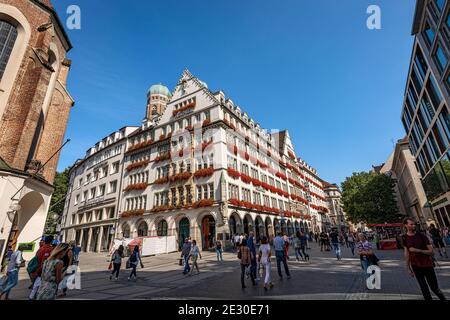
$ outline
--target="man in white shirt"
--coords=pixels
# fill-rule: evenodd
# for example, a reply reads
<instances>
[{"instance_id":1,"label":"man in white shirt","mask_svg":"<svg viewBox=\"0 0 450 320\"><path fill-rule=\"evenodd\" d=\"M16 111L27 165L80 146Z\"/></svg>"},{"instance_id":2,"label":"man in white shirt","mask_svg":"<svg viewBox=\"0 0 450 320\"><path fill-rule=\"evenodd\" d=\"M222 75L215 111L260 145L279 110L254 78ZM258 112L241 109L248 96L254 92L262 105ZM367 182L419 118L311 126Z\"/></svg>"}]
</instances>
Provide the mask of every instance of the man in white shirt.
<instances>
[{"instance_id":1,"label":"man in white shirt","mask_svg":"<svg viewBox=\"0 0 450 320\"><path fill-rule=\"evenodd\" d=\"M22 252L19 248L19 250L17 250L11 255L7 270L7 275L8 279L5 287L4 288L0 288L0 301L4 294L5 296L5 300L9 300L9 296L11 289L15 287L18 283L18 278L19 270L21 266L22 262Z\"/></svg>"}]
</instances>

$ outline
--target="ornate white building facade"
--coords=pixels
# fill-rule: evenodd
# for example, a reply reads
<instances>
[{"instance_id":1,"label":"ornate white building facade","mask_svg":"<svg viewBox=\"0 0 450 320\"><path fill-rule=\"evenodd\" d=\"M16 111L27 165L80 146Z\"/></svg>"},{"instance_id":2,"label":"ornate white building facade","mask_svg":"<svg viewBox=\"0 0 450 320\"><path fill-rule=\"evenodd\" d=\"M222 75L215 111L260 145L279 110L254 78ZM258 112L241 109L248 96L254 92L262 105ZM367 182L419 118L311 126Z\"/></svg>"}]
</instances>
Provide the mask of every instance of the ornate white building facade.
<instances>
[{"instance_id":1,"label":"ornate white building facade","mask_svg":"<svg viewBox=\"0 0 450 320\"><path fill-rule=\"evenodd\" d=\"M115 238L131 238L175 235L179 244L187 237L197 240L203 250L211 249L217 239L229 244L232 234L254 231L257 239L263 235L272 236L278 231L291 234L298 230L309 232L322 230L321 217L327 212L322 182L315 170L297 157L288 132L268 132L225 96L222 91L212 93L204 83L185 70L173 92L161 85L152 86L149 92L146 116L141 127L127 136L127 145L124 157L124 168L122 178L122 192L118 204L119 213ZM65 228L78 228L69 224Z\"/></svg>"}]
</instances>

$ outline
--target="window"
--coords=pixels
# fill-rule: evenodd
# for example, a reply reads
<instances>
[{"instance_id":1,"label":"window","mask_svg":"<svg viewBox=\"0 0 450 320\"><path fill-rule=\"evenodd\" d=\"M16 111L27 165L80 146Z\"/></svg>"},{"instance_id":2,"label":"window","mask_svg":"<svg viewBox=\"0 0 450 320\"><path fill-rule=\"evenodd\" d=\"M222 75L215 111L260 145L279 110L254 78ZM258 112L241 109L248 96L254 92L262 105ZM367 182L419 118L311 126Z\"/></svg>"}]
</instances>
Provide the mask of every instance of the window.
<instances>
[{"instance_id":1,"label":"window","mask_svg":"<svg viewBox=\"0 0 450 320\"><path fill-rule=\"evenodd\" d=\"M437 64L441 71L443 71L444 70L446 65L447 65L447 57L443 50L441 45L439 44L436 50L435 56L435 60Z\"/></svg>"},{"instance_id":2,"label":"window","mask_svg":"<svg viewBox=\"0 0 450 320\"><path fill-rule=\"evenodd\" d=\"M90 181L92 177L92 175L90 174L88 174L86 180L85 185L87 185Z\"/></svg>"},{"instance_id":3,"label":"window","mask_svg":"<svg viewBox=\"0 0 450 320\"><path fill-rule=\"evenodd\" d=\"M78 188L80 188L82 184L83 180L81 177L78 181Z\"/></svg>"},{"instance_id":4,"label":"window","mask_svg":"<svg viewBox=\"0 0 450 320\"><path fill-rule=\"evenodd\" d=\"M165 220L161 220L158 224L157 231L157 235L160 237L164 237L168 235L168 225L166 221Z\"/></svg>"},{"instance_id":5,"label":"window","mask_svg":"<svg viewBox=\"0 0 450 320\"><path fill-rule=\"evenodd\" d=\"M79 201L80 197L80 195L76 195L74 205L77 205Z\"/></svg>"},{"instance_id":6,"label":"window","mask_svg":"<svg viewBox=\"0 0 450 320\"><path fill-rule=\"evenodd\" d=\"M120 162L118 161L116 162L114 162L111 166L111 174L118 173L119 171L119 164Z\"/></svg>"},{"instance_id":7,"label":"window","mask_svg":"<svg viewBox=\"0 0 450 320\"><path fill-rule=\"evenodd\" d=\"M435 35L435 33L431 26L430 26L428 22L427 21L424 32L425 36L425 38L427 41L430 46L433 43Z\"/></svg>"},{"instance_id":8,"label":"window","mask_svg":"<svg viewBox=\"0 0 450 320\"><path fill-rule=\"evenodd\" d=\"M215 199L214 190L214 184L212 183L210 184L209 185L209 199Z\"/></svg>"},{"instance_id":9,"label":"window","mask_svg":"<svg viewBox=\"0 0 450 320\"><path fill-rule=\"evenodd\" d=\"M440 121L444 130L446 134L448 139L450 140L450 116L446 107L444 106L439 116Z\"/></svg>"},{"instance_id":10,"label":"window","mask_svg":"<svg viewBox=\"0 0 450 320\"><path fill-rule=\"evenodd\" d=\"M12 25L5 21L0 21L0 81L2 78L4 73L12 51L18 35L16 27Z\"/></svg>"},{"instance_id":11,"label":"window","mask_svg":"<svg viewBox=\"0 0 450 320\"><path fill-rule=\"evenodd\" d=\"M231 184L229 184L229 199L234 199L239 200L239 187L235 185Z\"/></svg>"},{"instance_id":12,"label":"window","mask_svg":"<svg viewBox=\"0 0 450 320\"><path fill-rule=\"evenodd\" d=\"M95 198L96 192L96 188L92 188L90 191L90 195L89 199L91 199Z\"/></svg>"},{"instance_id":13,"label":"window","mask_svg":"<svg viewBox=\"0 0 450 320\"><path fill-rule=\"evenodd\" d=\"M437 110L442 100L442 95L441 95L434 78L433 75L430 75L429 79L426 86L429 96L434 106L434 109Z\"/></svg>"},{"instance_id":14,"label":"window","mask_svg":"<svg viewBox=\"0 0 450 320\"><path fill-rule=\"evenodd\" d=\"M417 50L415 59L416 65L422 77L422 79L425 79L426 74L428 70L428 66L425 60L421 50L420 47L417 46Z\"/></svg>"},{"instance_id":15,"label":"window","mask_svg":"<svg viewBox=\"0 0 450 320\"><path fill-rule=\"evenodd\" d=\"M443 10L446 0L434 0L434 1L440 12Z\"/></svg>"},{"instance_id":16,"label":"window","mask_svg":"<svg viewBox=\"0 0 450 320\"><path fill-rule=\"evenodd\" d=\"M89 191L84 191L82 196L82 200L81 201L83 202L87 200L88 192Z\"/></svg>"},{"instance_id":17,"label":"window","mask_svg":"<svg viewBox=\"0 0 450 320\"><path fill-rule=\"evenodd\" d=\"M99 186L99 192L98 197L104 196L105 192L106 186L104 183L103 185Z\"/></svg>"}]
</instances>

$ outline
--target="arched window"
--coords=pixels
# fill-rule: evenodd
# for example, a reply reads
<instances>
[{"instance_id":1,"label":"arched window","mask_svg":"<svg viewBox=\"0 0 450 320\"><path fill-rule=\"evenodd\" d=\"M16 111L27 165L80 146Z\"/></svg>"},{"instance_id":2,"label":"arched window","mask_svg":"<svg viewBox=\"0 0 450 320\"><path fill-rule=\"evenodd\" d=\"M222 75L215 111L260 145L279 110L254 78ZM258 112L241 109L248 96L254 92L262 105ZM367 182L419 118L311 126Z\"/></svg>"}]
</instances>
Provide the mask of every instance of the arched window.
<instances>
[{"instance_id":1,"label":"arched window","mask_svg":"<svg viewBox=\"0 0 450 320\"><path fill-rule=\"evenodd\" d=\"M146 222L144 221L143 221L139 224L138 229L138 237L144 237L148 236L148 226Z\"/></svg>"},{"instance_id":2,"label":"arched window","mask_svg":"<svg viewBox=\"0 0 450 320\"><path fill-rule=\"evenodd\" d=\"M18 33L16 27L5 21L0 20L0 81L3 76L13 48L17 38Z\"/></svg>"},{"instance_id":3,"label":"arched window","mask_svg":"<svg viewBox=\"0 0 450 320\"><path fill-rule=\"evenodd\" d=\"M130 238L130 232L131 234L130 228L131 227L127 224L124 224L122 227L123 238Z\"/></svg>"},{"instance_id":4,"label":"arched window","mask_svg":"<svg viewBox=\"0 0 450 320\"><path fill-rule=\"evenodd\" d=\"M167 236L168 232L168 226L166 221L164 220L162 220L158 223L157 234L159 237L163 237Z\"/></svg>"}]
</instances>

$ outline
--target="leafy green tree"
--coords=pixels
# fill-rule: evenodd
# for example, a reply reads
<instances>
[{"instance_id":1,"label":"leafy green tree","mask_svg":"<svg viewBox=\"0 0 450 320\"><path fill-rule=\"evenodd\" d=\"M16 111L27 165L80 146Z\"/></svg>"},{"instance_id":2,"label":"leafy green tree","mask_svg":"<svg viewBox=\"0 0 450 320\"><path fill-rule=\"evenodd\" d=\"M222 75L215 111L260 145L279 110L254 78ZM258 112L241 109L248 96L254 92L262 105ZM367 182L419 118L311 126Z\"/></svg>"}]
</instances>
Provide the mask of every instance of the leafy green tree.
<instances>
[{"instance_id":1,"label":"leafy green tree","mask_svg":"<svg viewBox=\"0 0 450 320\"><path fill-rule=\"evenodd\" d=\"M65 202L65 198L68 190L69 180L69 173L70 167L61 172L56 174L54 184L55 190L52 196L50 207L45 227L45 234L52 235L56 233L56 228L59 219L63 213ZM58 216L57 220L54 216Z\"/></svg>"},{"instance_id":2,"label":"leafy green tree","mask_svg":"<svg viewBox=\"0 0 450 320\"><path fill-rule=\"evenodd\" d=\"M401 217L398 209L394 191L395 183L393 179L387 175L374 173L361 172L355 173L344 182L342 184L342 200L344 205L344 209L350 221L354 223L364 222L365 223L374 223L397 222Z\"/></svg>"}]
</instances>

